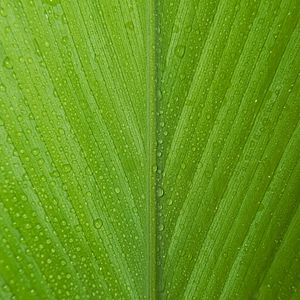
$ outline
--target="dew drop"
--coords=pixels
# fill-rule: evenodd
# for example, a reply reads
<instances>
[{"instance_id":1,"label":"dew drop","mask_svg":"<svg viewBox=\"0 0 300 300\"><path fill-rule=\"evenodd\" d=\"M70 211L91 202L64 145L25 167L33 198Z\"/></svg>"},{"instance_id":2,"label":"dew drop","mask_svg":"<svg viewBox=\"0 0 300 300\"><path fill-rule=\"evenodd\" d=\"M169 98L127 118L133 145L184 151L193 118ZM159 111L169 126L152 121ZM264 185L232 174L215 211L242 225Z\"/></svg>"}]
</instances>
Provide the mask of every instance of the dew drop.
<instances>
[{"instance_id":1,"label":"dew drop","mask_svg":"<svg viewBox=\"0 0 300 300\"><path fill-rule=\"evenodd\" d=\"M164 226L165 225L161 224L159 226L159 231L163 231L164 230Z\"/></svg>"},{"instance_id":2,"label":"dew drop","mask_svg":"<svg viewBox=\"0 0 300 300\"><path fill-rule=\"evenodd\" d=\"M36 148L32 150L32 154L35 156L37 156L39 153L39 149Z\"/></svg>"},{"instance_id":3,"label":"dew drop","mask_svg":"<svg viewBox=\"0 0 300 300\"><path fill-rule=\"evenodd\" d=\"M0 90L1 92L5 92L6 90L6 86L4 84L0 84Z\"/></svg>"},{"instance_id":4,"label":"dew drop","mask_svg":"<svg viewBox=\"0 0 300 300\"><path fill-rule=\"evenodd\" d=\"M186 47L182 45L178 45L175 49L175 55L180 58L183 58L185 54L185 51Z\"/></svg>"},{"instance_id":5,"label":"dew drop","mask_svg":"<svg viewBox=\"0 0 300 300\"><path fill-rule=\"evenodd\" d=\"M64 45L67 45L68 41L68 37L67 36L63 36L61 41L62 41L63 46Z\"/></svg>"},{"instance_id":6,"label":"dew drop","mask_svg":"<svg viewBox=\"0 0 300 300\"><path fill-rule=\"evenodd\" d=\"M60 0L43 0L44 3L49 5L54 6L60 3Z\"/></svg>"},{"instance_id":7,"label":"dew drop","mask_svg":"<svg viewBox=\"0 0 300 300\"><path fill-rule=\"evenodd\" d=\"M6 57L3 62L3 67L7 69L12 69L13 67L9 58L10 57Z\"/></svg>"},{"instance_id":8,"label":"dew drop","mask_svg":"<svg viewBox=\"0 0 300 300\"><path fill-rule=\"evenodd\" d=\"M126 28L132 31L133 29L134 31L134 25L132 21L128 21L125 25Z\"/></svg>"},{"instance_id":9,"label":"dew drop","mask_svg":"<svg viewBox=\"0 0 300 300\"><path fill-rule=\"evenodd\" d=\"M6 17L7 15L5 11L1 6L0 9L0 14L2 17Z\"/></svg>"},{"instance_id":10,"label":"dew drop","mask_svg":"<svg viewBox=\"0 0 300 300\"><path fill-rule=\"evenodd\" d=\"M99 218L98 218L94 220L93 224L96 229L100 229L102 227L103 223L101 219Z\"/></svg>"},{"instance_id":11,"label":"dew drop","mask_svg":"<svg viewBox=\"0 0 300 300\"><path fill-rule=\"evenodd\" d=\"M120 190L117 186L115 189L116 194L119 194L120 192Z\"/></svg>"},{"instance_id":12,"label":"dew drop","mask_svg":"<svg viewBox=\"0 0 300 300\"><path fill-rule=\"evenodd\" d=\"M66 260L62 259L61 261L61 265L64 266L67 264Z\"/></svg>"},{"instance_id":13,"label":"dew drop","mask_svg":"<svg viewBox=\"0 0 300 300\"><path fill-rule=\"evenodd\" d=\"M29 230L29 229L33 228L32 227L30 223L26 223L28 224L25 224L25 229Z\"/></svg>"},{"instance_id":14,"label":"dew drop","mask_svg":"<svg viewBox=\"0 0 300 300\"><path fill-rule=\"evenodd\" d=\"M154 165L152 168L153 172L156 172L158 168L157 165Z\"/></svg>"},{"instance_id":15,"label":"dew drop","mask_svg":"<svg viewBox=\"0 0 300 300\"><path fill-rule=\"evenodd\" d=\"M71 170L72 169L70 164L67 164L63 165L63 170L66 172L70 172Z\"/></svg>"},{"instance_id":16,"label":"dew drop","mask_svg":"<svg viewBox=\"0 0 300 300\"><path fill-rule=\"evenodd\" d=\"M157 195L158 197L162 197L164 194L164 190L160 187L158 187L157 191Z\"/></svg>"}]
</instances>

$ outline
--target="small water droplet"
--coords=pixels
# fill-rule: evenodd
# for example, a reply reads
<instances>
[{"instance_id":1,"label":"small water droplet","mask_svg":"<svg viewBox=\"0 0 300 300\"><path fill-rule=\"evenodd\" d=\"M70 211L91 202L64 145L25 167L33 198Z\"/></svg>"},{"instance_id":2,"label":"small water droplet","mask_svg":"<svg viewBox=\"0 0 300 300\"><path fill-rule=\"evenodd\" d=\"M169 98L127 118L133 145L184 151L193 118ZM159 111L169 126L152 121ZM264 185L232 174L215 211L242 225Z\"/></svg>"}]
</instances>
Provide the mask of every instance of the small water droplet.
<instances>
[{"instance_id":1,"label":"small water droplet","mask_svg":"<svg viewBox=\"0 0 300 300\"><path fill-rule=\"evenodd\" d=\"M98 218L94 220L93 224L96 229L100 229L102 227L103 223L101 219L99 218Z\"/></svg>"},{"instance_id":2,"label":"small water droplet","mask_svg":"<svg viewBox=\"0 0 300 300\"><path fill-rule=\"evenodd\" d=\"M36 156L39 154L39 150L40 149L36 148L32 150L32 153L35 157Z\"/></svg>"},{"instance_id":3,"label":"small water droplet","mask_svg":"<svg viewBox=\"0 0 300 300\"><path fill-rule=\"evenodd\" d=\"M70 172L71 170L72 169L70 164L67 164L63 165L63 170L66 172Z\"/></svg>"},{"instance_id":4,"label":"small water droplet","mask_svg":"<svg viewBox=\"0 0 300 300\"><path fill-rule=\"evenodd\" d=\"M54 6L60 3L60 0L43 0L44 3L49 5Z\"/></svg>"},{"instance_id":5,"label":"small water droplet","mask_svg":"<svg viewBox=\"0 0 300 300\"><path fill-rule=\"evenodd\" d=\"M30 223L26 223L28 224L25 224L25 228L28 230L32 228L32 227Z\"/></svg>"},{"instance_id":6,"label":"small water droplet","mask_svg":"<svg viewBox=\"0 0 300 300\"><path fill-rule=\"evenodd\" d=\"M127 21L129 22L125 23L125 27L130 30L132 30L130 31L134 30L134 25L132 21Z\"/></svg>"},{"instance_id":7,"label":"small water droplet","mask_svg":"<svg viewBox=\"0 0 300 300\"><path fill-rule=\"evenodd\" d=\"M3 67L7 69L12 69L13 67L9 58L10 57L6 57L3 62Z\"/></svg>"},{"instance_id":8,"label":"small water droplet","mask_svg":"<svg viewBox=\"0 0 300 300\"><path fill-rule=\"evenodd\" d=\"M7 15L5 11L1 6L0 9L0 14L2 17L6 17Z\"/></svg>"},{"instance_id":9,"label":"small water droplet","mask_svg":"<svg viewBox=\"0 0 300 300\"><path fill-rule=\"evenodd\" d=\"M6 90L6 86L5 85L1 83L0 86L0 90L1 92L5 92Z\"/></svg>"},{"instance_id":10,"label":"small water droplet","mask_svg":"<svg viewBox=\"0 0 300 300\"><path fill-rule=\"evenodd\" d=\"M66 260L62 259L61 261L61 265L64 266L67 264Z\"/></svg>"},{"instance_id":11,"label":"small water droplet","mask_svg":"<svg viewBox=\"0 0 300 300\"><path fill-rule=\"evenodd\" d=\"M118 195L120 193L120 189L117 187L116 186L115 191Z\"/></svg>"},{"instance_id":12,"label":"small water droplet","mask_svg":"<svg viewBox=\"0 0 300 300\"><path fill-rule=\"evenodd\" d=\"M67 45L68 41L68 37L67 36L63 36L61 41L62 41L63 46L64 45Z\"/></svg>"},{"instance_id":13,"label":"small water droplet","mask_svg":"<svg viewBox=\"0 0 300 300\"><path fill-rule=\"evenodd\" d=\"M186 47L182 45L178 45L177 47L176 45L175 51L175 55L180 58L183 58L185 54L185 51Z\"/></svg>"}]
</instances>

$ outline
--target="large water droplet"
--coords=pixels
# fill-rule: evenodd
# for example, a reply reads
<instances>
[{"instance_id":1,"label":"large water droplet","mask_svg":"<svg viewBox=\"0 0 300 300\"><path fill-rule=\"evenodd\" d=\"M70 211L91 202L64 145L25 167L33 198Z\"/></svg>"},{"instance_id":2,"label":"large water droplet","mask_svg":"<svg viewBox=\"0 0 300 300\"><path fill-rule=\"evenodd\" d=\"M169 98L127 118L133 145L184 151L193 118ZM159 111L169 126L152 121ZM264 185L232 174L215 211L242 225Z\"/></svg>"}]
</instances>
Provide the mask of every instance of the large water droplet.
<instances>
[{"instance_id":1,"label":"large water droplet","mask_svg":"<svg viewBox=\"0 0 300 300\"><path fill-rule=\"evenodd\" d=\"M158 187L157 191L157 195L158 197L162 197L164 194L164 190L160 187Z\"/></svg>"},{"instance_id":2,"label":"large water droplet","mask_svg":"<svg viewBox=\"0 0 300 300\"><path fill-rule=\"evenodd\" d=\"M161 224L159 226L159 231L163 231L164 230L164 226L165 225Z\"/></svg>"}]
</instances>

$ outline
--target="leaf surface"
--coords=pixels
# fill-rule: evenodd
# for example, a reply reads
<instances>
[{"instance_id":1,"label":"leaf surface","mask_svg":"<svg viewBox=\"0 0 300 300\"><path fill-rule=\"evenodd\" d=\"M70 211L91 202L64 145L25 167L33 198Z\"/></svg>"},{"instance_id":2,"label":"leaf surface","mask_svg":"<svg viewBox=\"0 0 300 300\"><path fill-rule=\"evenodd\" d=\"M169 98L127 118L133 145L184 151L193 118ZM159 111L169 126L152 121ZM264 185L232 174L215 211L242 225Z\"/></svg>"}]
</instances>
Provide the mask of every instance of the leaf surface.
<instances>
[{"instance_id":1,"label":"leaf surface","mask_svg":"<svg viewBox=\"0 0 300 300\"><path fill-rule=\"evenodd\" d=\"M0 1L0 299L297 299L299 295L300 215L299 208L300 90L299 86L300 56L300 3L296 0L268 1L226 0L72 1L60 0L16 1Z\"/></svg>"}]
</instances>

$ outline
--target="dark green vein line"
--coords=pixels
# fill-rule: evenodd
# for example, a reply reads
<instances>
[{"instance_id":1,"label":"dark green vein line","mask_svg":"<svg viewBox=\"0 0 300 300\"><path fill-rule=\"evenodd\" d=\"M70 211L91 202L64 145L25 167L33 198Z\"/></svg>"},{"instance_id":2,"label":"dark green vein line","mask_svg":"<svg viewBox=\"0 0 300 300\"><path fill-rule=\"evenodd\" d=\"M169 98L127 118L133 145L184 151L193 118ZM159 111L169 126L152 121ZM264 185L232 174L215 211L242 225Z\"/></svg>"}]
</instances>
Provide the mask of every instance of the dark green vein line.
<instances>
[{"instance_id":1,"label":"dark green vein line","mask_svg":"<svg viewBox=\"0 0 300 300\"><path fill-rule=\"evenodd\" d=\"M155 175L152 167L156 165L156 135L155 112L156 87L155 82L156 71L155 70L155 60L156 56L155 47L156 47L155 40L155 0L147 1L146 9L147 43L146 42L147 56L146 92L147 112L147 122L146 143L147 147L146 180L147 202L146 206L147 210L146 230L147 246L146 256L147 260L147 267L146 298L150 300L156 299L157 291L157 279L156 268L157 264L156 235L157 210L156 205L156 196Z\"/></svg>"}]
</instances>

